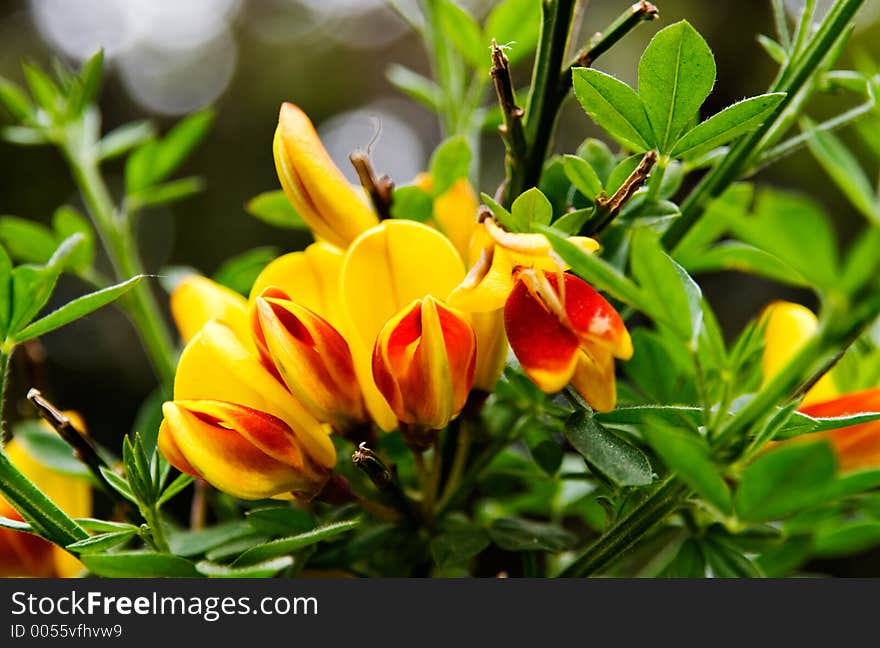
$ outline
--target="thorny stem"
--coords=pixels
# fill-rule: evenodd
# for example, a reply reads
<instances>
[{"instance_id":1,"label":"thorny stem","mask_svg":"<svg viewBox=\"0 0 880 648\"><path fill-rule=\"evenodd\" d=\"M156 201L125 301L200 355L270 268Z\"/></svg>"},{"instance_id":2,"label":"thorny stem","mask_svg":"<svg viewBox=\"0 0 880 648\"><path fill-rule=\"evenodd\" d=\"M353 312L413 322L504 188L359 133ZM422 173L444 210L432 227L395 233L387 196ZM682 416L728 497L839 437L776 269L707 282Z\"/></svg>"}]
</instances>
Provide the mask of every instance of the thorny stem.
<instances>
[{"instance_id":1,"label":"thorny stem","mask_svg":"<svg viewBox=\"0 0 880 648\"><path fill-rule=\"evenodd\" d=\"M596 212L594 234L598 234L612 223L622 208L647 181L657 160L657 152L652 150L645 154L637 167L610 198L599 196L596 201ZM660 167L661 175L656 184L662 183L662 167Z\"/></svg>"},{"instance_id":2,"label":"thorny stem","mask_svg":"<svg viewBox=\"0 0 880 648\"><path fill-rule=\"evenodd\" d=\"M394 184L390 177L386 175L377 178L368 154L362 151L356 151L350 154L349 158L357 173L362 186L369 196L374 207L381 220L391 218L392 194Z\"/></svg>"},{"instance_id":3,"label":"thorny stem","mask_svg":"<svg viewBox=\"0 0 880 648\"><path fill-rule=\"evenodd\" d=\"M778 105L772 117L768 119L759 127L738 141L725 156L700 182L681 205L681 215L666 232L663 238L664 247L673 252L693 225L702 217L709 202L718 196L747 170L761 143L780 118L801 89L810 79L813 73L845 31L846 27L865 0L839 0L829 11L822 23L800 55L770 88L770 92L783 92L787 94Z\"/></svg>"}]
</instances>

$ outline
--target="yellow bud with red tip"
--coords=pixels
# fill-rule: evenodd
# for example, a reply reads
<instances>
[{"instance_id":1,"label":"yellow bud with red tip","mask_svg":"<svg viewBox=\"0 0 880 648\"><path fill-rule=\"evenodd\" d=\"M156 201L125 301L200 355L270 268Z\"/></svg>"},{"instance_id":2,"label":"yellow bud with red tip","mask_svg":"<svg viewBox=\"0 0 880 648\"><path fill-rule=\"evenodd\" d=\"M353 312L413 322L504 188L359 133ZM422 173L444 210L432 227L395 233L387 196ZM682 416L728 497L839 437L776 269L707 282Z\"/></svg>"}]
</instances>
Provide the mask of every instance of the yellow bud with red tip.
<instances>
[{"instance_id":1,"label":"yellow bud with red tip","mask_svg":"<svg viewBox=\"0 0 880 648\"><path fill-rule=\"evenodd\" d=\"M181 281L171 294L170 305L172 316L184 342L189 342L208 320L216 319L227 325L243 340L247 339L248 323L247 299L237 293L203 276L193 274Z\"/></svg>"},{"instance_id":2,"label":"yellow bud with red tip","mask_svg":"<svg viewBox=\"0 0 880 648\"><path fill-rule=\"evenodd\" d=\"M462 409L473 384L476 359L476 339L473 329L465 316L447 307L430 295L411 304L388 322L380 331L373 350L372 370L375 383L394 413L401 422L433 430L444 428Z\"/></svg>"},{"instance_id":3,"label":"yellow bud with red tip","mask_svg":"<svg viewBox=\"0 0 880 648\"><path fill-rule=\"evenodd\" d=\"M331 469L316 462L311 458L294 430L281 419L264 412L230 402L206 400L165 402L163 406L164 419L159 432L159 446L168 461L181 471L203 479L221 491L243 499L259 499L290 493L299 498L310 499L320 492L330 475Z\"/></svg>"},{"instance_id":4,"label":"yellow bud with red tip","mask_svg":"<svg viewBox=\"0 0 880 648\"><path fill-rule=\"evenodd\" d=\"M516 283L505 304L505 326L510 345L525 372L542 391L552 393L560 390L570 383L593 408L599 411L609 411L616 405L616 389L613 358L629 359L633 352L631 339L620 316L608 302L584 281L573 275L565 273L558 274L531 269L522 269L516 273Z\"/></svg>"},{"instance_id":5,"label":"yellow bud with red tip","mask_svg":"<svg viewBox=\"0 0 880 648\"><path fill-rule=\"evenodd\" d=\"M284 103L281 108L273 146L276 168L280 182L288 198L317 237L340 247L346 247L363 232L378 223L377 217L367 204L365 200L349 183L328 155L307 115L294 104Z\"/></svg>"},{"instance_id":6,"label":"yellow bud with red tip","mask_svg":"<svg viewBox=\"0 0 880 648\"><path fill-rule=\"evenodd\" d=\"M294 302L280 288L268 287L255 300L252 315L253 336L263 360L275 369L290 391L316 419L332 424L336 430L343 431L368 420L366 410L348 345L343 337L329 322L312 311Z\"/></svg>"}]
</instances>

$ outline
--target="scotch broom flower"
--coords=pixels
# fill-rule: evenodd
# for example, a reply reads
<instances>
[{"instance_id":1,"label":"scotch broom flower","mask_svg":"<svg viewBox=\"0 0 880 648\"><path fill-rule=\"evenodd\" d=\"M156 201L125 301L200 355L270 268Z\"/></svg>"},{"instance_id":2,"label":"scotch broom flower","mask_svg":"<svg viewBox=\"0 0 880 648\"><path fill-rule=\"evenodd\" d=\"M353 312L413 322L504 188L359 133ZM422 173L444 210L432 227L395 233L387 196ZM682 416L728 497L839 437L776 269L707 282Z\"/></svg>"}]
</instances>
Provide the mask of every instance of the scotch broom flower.
<instances>
[{"instance_id":1,"label":"scotch broom flower","mask_svg":"<svg viewBox=\"0 0 880 648\"><path fill-rule=\"evenodd\" d=\"M70 578L76 576L83 568L80 561L63 549L33 534L0 527L0 577L55 577ZM13 464L70 517L77 518L91 516L92 508L91 490L87 482L82 479L60 473L42 464L28 452L25 446L13 438L4 449ZM12 506L0 496L0 516L16 520L23 520ZM84 429L80 418L75 413L65 412L79 429Z\"/></svg>"},{"instance_id":2,"label":"scotch broom flower","mask_svg":"<svg viewBox=\"0 0 880 648\"><path fill-rule=\"evenodd\" d=\"M632 356L633 349L629 334L617 312L605 299L584 281L568 273L557 274L537 269L520 269L515 274L515 285L506 302L504 311L507 334L511 347L526 373L543 392L552 393L560 390L570 383L593 408L599 411L608 411L614 408L616 401L614 358L626 360Z\"/></svg>"},{"instance_id":3,"label":"scotch broom flower","mask_svg":"<svg viewBox=\"0 0 880 648\"><path fill-rule=\"evenodd\" d=\"M209 400L179 400L163 404L164 419L160 429L159 445L169 462L181 471L203 479L222 491L243 499L261 499L290 492L296 497L309 499L321 491L332 469L313 460L297 435L284 421L273 415L234 403Z\"/></svg>"},{"instance_id":4,"label":"scotch broom flower","mask_svg":"<svg viewBox=\"0 0 880 648\"><path fill-rule=\"evenodd\" d=\"M779 301L769 305L764 312L764 334L765 346L762 358L763 377L765 382L771 379L818 330L818 322L813 312L801 305L789 302ZM797 438L826 438L831 444L837 457L840 470L849 471L880 467L880 420L804 435ZM880 412L880 387L845 394L841 394L831 374L825 374L805 395L799 411L814 417L839 417L868 412Z\"/></svg>"},{"instance_id":5,"label":"scotch broom flower","mask_svg":"<svg viewBox=\"0 0 880 648\"><path fill-rule=\"evenodd\" d=\"M363 232L378 223L377 217L360 194L351 186L331 159L321 143L312 123L303 111L291 103L284 103L281 108L273 146L276 169L282 186L290 201L318 238L344 248Z\"/></svg>"},{"instance_id":6,"label":"scotch broom flower","mask_svg":"<svg viewBox=\"0 0 880 648\"><path fill-rule=\"evenodd\" d=\"M194 274L180 282L171 294L170 305L172 316L184 342L189 342L209 320L215 319L224 323L237 333L242 339L246 339L248 327L248 313L247 300L237 293L205 277Z\"/></svg>"},{"instance_id":7,"label":"scotch broom flower","mask_svg":"<svg viewBox=\"0 0 880 648\"><path fill-rule=\"evenodd\" d=\"M390 320L379 333L372 353L372 372L375 383L400 422L430 430L442 429L462 410L473 384L476 358L476 340L473 328L463 315L452 310L429 295L415 301Z\"/></svg>"}]
</instances>

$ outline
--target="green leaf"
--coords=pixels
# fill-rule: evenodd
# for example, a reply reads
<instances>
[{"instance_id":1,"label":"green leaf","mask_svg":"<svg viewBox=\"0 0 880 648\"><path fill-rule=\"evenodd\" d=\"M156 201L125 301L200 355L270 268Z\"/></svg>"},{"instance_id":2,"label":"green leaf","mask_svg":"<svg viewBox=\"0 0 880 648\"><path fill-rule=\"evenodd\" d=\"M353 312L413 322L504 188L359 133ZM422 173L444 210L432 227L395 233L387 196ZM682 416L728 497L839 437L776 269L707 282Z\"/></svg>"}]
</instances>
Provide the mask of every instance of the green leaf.
<instances>
[{"instance_id":1,"label":"green leaf","mask_svg":"<svg viewBox=\"0 0 880 648\"><path fill-rule=\"evenodd\" d=\"M880 522L871 520L858 520L838 525L832 525L828 528L821 528L816 535L814 543L814 553L821 557L835 557L851 555L866 551L880 544Z\"/></svg>"},{"instance_id":2,"label":"green leaf","mask_svg":"<svg viewBox=\"0 0 880 648\"><path fill-rule=\"evenodd\" d=\"M4 126L0 128L0 139L16 145L27 146L36 146L48 144L50 141L42 130L35 128L16 126Z\"/></svg>"},{"instance_id":3,"label":"green leaf","mask_svg":"<svg viewBox=\"0 0 880 648\"><path fill-rule=\"evenodd\" d=\"M582 411L573 413L565 423L564 435L574 449L584 457L590 467L620 486L643 486L651 483L653 479L653 472L649 459L641 450L605 428L593 417Z\"/></svg>"},{"instance_id":4,"label":"green leaf","mask_svg":"<svg viewBox=\"0 0 880 648\"><path fill-rule=\"evenodd\" d=\"M696 158L714 148L728 143L760 126L775 110L784 97L786 93L772 93L760 95L746 99L729 106L684 134L674 145L669 153L671 157L690 159Z\"/></svg>"},{"instance_id":5,"label":"green leaf","mask_svg":"<svg viewBox=\"0 0 880 648\"><path fill-rule=\"evenodd\" d=\"M430 172L432 183L432 194L436 197L446 192L458 180L467 176L471 160L471 152L466 140L463 136L453 136L441 143L434 152L430 164Z\"/></svg>"},{"instance_id":6,"label":"green leaf","mask_svg":"<svg viewBox=\"0 0 880 648\"><path fill-rule=\"evenodd\" d=\"M392 217L424 222L428 221L433 216L433 198L431 194L418 186L411 185L394 189L391 211Z\"/></svg>"},{"instance_id":7,"label":"green leaf","mask_svg":"<svg viewBox=\"0 0 880 648\"><path fill-rule=\"evenodd\" d=\"M603 188L601 181L596 172L589 163L579 157L571 155L565 155L563 159L563 166L566 176L575 188L585 197L590 201L594 201L597 195L602 192Z\"/></svg>"},{"instance_id":8,"label":"green leaf","mask_svg":"<svg viewBox=\"0 0 880 648\"><path fill-rule=\"evenodd\" d=\"M294 559L288 556L282 556L267 561L243 567L232 567L207 561L201 561L195 565L199 573L210 578L271 578L281 571L293 565Z\"/></svg>"},{"instance_id":9,"label":"green leaf","mask_svg":"<svg viewBox=\"0 0 880 648\"><path fill-rule=\"evenodd\" d=\"M246 513L247 521L254 530L271 535L282 535L286 536L300 534L315 528L315 520L310 512L288 506L274 506L250 510Z\"/></svg>"},{"instance_id":10,"label":"green leaf","mask_svg":"<svg viewBox=\"0 0 880 648\"><path fill-rule=\"evenodd\" d=\"M529 56L536 47L540 31L541 11L541 5L540 0L505 0L493 8L485 22L483 43L488 44L494 39L500 45L505 47L505 52L512 66Z\"/></svg>"},{"instance_id":11,"label":"green leaf","mask_svg":"<svg viewBox=\"0 0 880 648\"><path fill-rule=\"evenodd\" d=\"M58 241L63 240L79 233L83 238L68 260L68 266L71 270L79 272L86 270L93 264L95 252L95 234L89 221L76 209L68 205L62 205L53 212L52 225Z\"/></svg>"},{"instance_id":12,"label":"green leaf","mask_svg":"<svg viewBox=\"0 0 880 648\"><path fill-rule=\"evenodd\" d=\"M214 120L214 114L212 110L206 109L188 116L183 119L171 129L159 143L151 172L151 178L153 183L162 181L176 171L179 167L208 133Z\"/></svg>"},{"instance_id":13,"label":"green leaf","mask_svg":"<svg viewBox=\"0 0 880 648\"><path fill-rule=\"evenodd\" d=\"M0 104L2 104L13 118L20 122L27 122L31 120L33 113L33 108L27 96L19 86L4 78L0 77Z\"/></svg>"},{"instance_id":14,"label":"green leaf","mask_svg":"<svg viewBox=\"0 0 880 648\"><path fill-rule=\"evenodd\" d=\"M763 576L759 568L738 549L715 538L710 537L702 544L705 557L714 578L759 578Z\"/></svg>"},{"instance_id":15,"label":"green leaf","mask_svg":"<svg viewBox=\"0 0 880 648\"><path fill-rule=\"evenodd\" d=\"M182 200L202 191L204 187L204 181L198 177L188 177L165 183L153 185L140 191L129 194L126 198L128 208L130 212L136 212L147 208L159 206Z\"/></svg>"},{"instance_id":16,"label":"green leaf","mask_svg":"<svg viewBox=\"0 0 880 648\"><path fill-rule=\"evenodd\" d=\"M76 234L64 240L46 264L41 266L28 264L19 266L12 270L12 294L11 313L7 330L7 336L14 335L24 328L43 307L49 299L61 272L83 240L82 235Z\"/></svg>"},{"instance_id":17,"label":"green leaf","mask_svg":"<svg viewBox=\"0 0 880 648\"><path fill-rule=\"evenodd\" d=\"M110 131L98 142L96 153L98 161L104 161L116 158L145 143L156 135L156 130L151 121L141 120L125 124Z\"/></svg>"},{"instance_id":18,"label":"green leaf","mask_svg":"<svg viewBox=\"0 0 880 648\"><path fill-rule=\"evenodd\" d=\"M489 536L494 543L501 548L508 551L541 551L558 552L563 551L571 547L576 539L574 535L566 530L554 525L545 524L519 518L500 518L493 521L488 530Z\"/></svg>"},{"instance_id":19,"label":"green leaf","mask_svg":"<svg viewBox=\"0 0 880 648\"><path fill-rule=\"evenodd\" d=\"M836 462L833 451L826 440L813 443L797 443L782 445L758 457L744 472L735 496L736 509L741 518L750 521L762 521L782 518L821 501L824 497L824 491L834 479Z\"/></svg>"},{"instance_id":20,"label":"green leaf","mask_svg":"<svg viewBox=\"0 0 880 648\"><path fill-rule=\"evenodd\" d=\"M841 289L847 294L856 294L868 281L872 280L877 276L880 265L880 255L875 254L880 247L880 228L876 227L866 228L850 247L845 257L845 264L840 282Z\"/></svg>"},{"instance_id":21,"label":"green leaf","mask_svg":"<svg viewBox=\"0 0 880 648\"><path fill-rule=\"evenodd\" d=\"M18 343L43 335L90 314L96 310L114 301L130 290L141 280L143 276L136 276L124 282L88 294L75 299L42 318L25 327L12 335L13 340Z\"/></svg>"},{"instance_id":22,"label":"green leaf","mask_svg":"<svg viewBox=\"0 0 880 648\"><path fill-rule=\"evenodd\" d=\"M290 202L282 190L264 192L250 199L245 206L245 210L250 214L272 226L290 229L307 230L308 226Z\"/></svg>"},{"instance_id":23,"label":"green leaf","mask_svg":"<svg viewBox=\"0 0 880 648\"><path fill-rule=\"evenodd\" d=\"M89 476L89 470L75 455L74 450L59 436L44 423L37 420L28 420L18 423L14 428L14 437L24 448L28 454L39 463L60 473L81 477Z\"/></svg>"},{"instance_id":24,"label":"green leaf","mask_svg":"<svg viewBox=\"0 0 880 648\"><path fill-rule=\"evenodd\" d=\"M153 169L159 148L159 143L154 140L148 140L133 151L126 160L125 171L125 188L126 194L134 194L148 187L153 181Z\"/></svg>"},{"instance_id":25,"label":"green leaf","mask_svg":"<svg viewBox=\"0 0 880 648\"><path fill-rule=\"evenodd\" d=\"M40 223L13 216L2 216L0 220L0 241L11 257L20 262L27 263L45 264L51 257L57 247L58 243L54 234L50 229Z\"/></svg>"},{"instance_id":26,"label":"green leaf","mask_svg":"<svg viewBox=\"0 0 880 648\"><path fill-rule=\"evenodd\" d=\"M765 277L786 284L797 286L809 286L803 276L777 257L762 249L737 241L726 241L698 254L691 255L686 267L688 272L695 273L715 272L723 270L736 271Z\"/></svg>"},{"instance_id":27,"label":"green leaf","mask_svg":"<svg viewBox=\"0 0 880 648\"><path fill-rule=\"evenodd\" d=\"M102 79L104 55L102 48L82 64L75 84L68 98L68 113L72 116L80 116L95 99L99 91Z\"/></svg>"},{"instance_id":28,"label":"green leaf","mask_svg":"<svg viewBox=\"0 0 880 648\"><path fill-rule=\"evenodd\" d=\"M679 425L685 423L695 430L702 422L702 408L693 406L671 405L637 405L633 406L620 406L610 412L595 413L594 418L601 423L616 425L637 425L646 423L649 419L660 419L666 423L673 425Z\"/></svg>"},{"instance_id":29,"label":"green leaf","mask_svg":"<svg viewBox=\"0 0 880 648\"><path fill-rule=\"evenodd\" d=\"M853 206L870 221L880 225L880 200L864 170L855 156L838 137L829 131L816 129L813 122L805 118L802 122L802 129L810 135L807 144L814 157Z\"/></svg>"},{"instance_id":30,"label":"green leaf","mask_svg":"<svg viewBox=\"0 0 880 648\"><path fill-rule=\"evenodd\" d=\"M138 501L131 489L127 480L119 475L111 469L101 466L99 469L106 482L118 493L128 500L136 504Z\"/></svg>"},{"instance_id":31,"label":"green leaf","mask_svg":"<svg viewBox=\"0 0 880 648\"><path fill-rule=\"evenodd\" d=\"M75 521L84 529L91 532L105 533L109 533L125 531L130 531L134 533L138 532L138 527L134 525L127 523L110 521L93 518L77 518Z\"/></svg>"},{"instance_id":32,"label":"green leaf","mask_svg":"<svg viewBox=\"0 0 880 648\"><path fill-rule=\"evenodd\" d=\"M103 552L123 544L130 540L136 533L137 529L132 529L98 534L71 544L65 548L77 554L86 554Z\"/></svg>"},{"instance_id":33,"label":"green leaf","mask_svg":"<svg viewBox=\"0 0 880 648\"><path fill-rule=\"evenodd\" d=\"M704 578L706 574L706 568L705 561L700 544L692 538L687 538L681 545L678 552L675 557L662 573L662 577L667 578Z\"/></svg>"},{"instance_id":34,"label":"green leaf","mask_svg":"<svg viewBox=\"0 0 880 648\"><path fill-rule=\"evenodd\" d=\"M271 541L254 547L244 552L235 562L235 566L249 565L261 562L280 556L287 555L293 552L320 542L330 540L355 528L361 523L357 520L351 520L340 522L332 523L298 535Z\"/></svg>"},{"instance_id":35,"label":"green leaf","mask_svg":"<svg viewBox=\"0 0 880 648\"><path fill-rule=\"evenodd\" d=\"M4 528L29 533L35 533L31 526L31 525L26 522L5 517L0 517L0 528Z\"/></svg>"},{"instance_id":36,"label":"green leaf","mask_svg":"<svg viewBox=\"0 0 880 648\"><path fill-rule=\"evenodd\" d=\"M391 64L386 71L386 77L392 84L413 99L421 103L433 111L438 113L442 100L442 91L433 81L401 65Z\"/></svg>"},{"instance_id":37,"label":"green leaf","mask_svg":"<svg viewBox=\"0 0 880 648\"><path fill-rule=\"evenodd\" d=\"M639 283L646 303L649 307L647 313L653 318L661 321L685 341L694 346L702 325L702 295L699 287L681 266L663 251L658 234L647 228L638 228L632 238L631 260L632 274Z\"/></svg>"},{"instance_id":38,"label":"green leaf","mask_svg":"<svg viewBox=\"0 0 880 648\"><path fill-rule=\"evenodd\" d=\"M168 541L172 552L177 555L188 557L199 555L228 542L239 539L253 533L252 529L248 523L243 520L234 520L204 529L191 531L181 531L171 534Z\"/></svg>"},{"instance_id":39,"label":"green leaf","mask_svg":"<svg viewBox=\"0 0 880 648\"><path fill-rule=\"evenodd\" d=\"M661 30L654 36L640 59L638 71L640 97L643 102L654 133L654 139L660 152L665 154L698 113L700 107L711 91L716 78L716 66L711 50L700 34L686 21L680 21Z\"/></svg>"},{"instance_id":40,"label":"green leaf","mask_svg":"<svg viewBox=\"0 0 880 648\"><path fill-rule=\"evenodd\" d=\"M604 185L610 174L616 163L614 155L607 145L603 141L593 138L587 138L577 149L576 154L587 162L595 171Z\"/></svg>"},{"instance_id":41,"label":"green leaf","mask_svg":"<svg viewBox=\"0 0 880 648\"><path fill-rule=\"evenodd\" d=\"M567 235L578 235L583 228L595 212L594 208L587 208L568 212L561 216L552 223L554 229Z\"/></svg>"},{"instance_id":42,"label":"green leaf","mask_svg":"<svg viewBox=\"0 0 880 648\"><path fill-rule=\"evenodd\" d=\"M628 149L638 152L644 152L654 146L655 138L642 100L636 92L626 84L609 75L590 68L575 68L573 72L573 84L576 97L587 114L616 140Z\"/></svg>"},{"instance_id":43,"label":"green leaf","mask_svg":"<svg viewBox=\"0 0 880 648\"><path fill-rule=\"evenodd\" d=\"M86 532L60 509L12 464L7 454L0 447L0 495L28 522L35 533L60 546L65 546L87 537Z\"/></svg>"},{"instance_id":44,"label":"green leaf","mask_svg":"<svg viewBox=\"0 0 880 648\"><path fill-rule=\"evenodd\" d=\"M490 60L489 55L488 44L484 44L480 27L475 20L467 11L450 0L435 0L434 5L436 12L436 18L443 33L470 65L476 69L487 67Z\"/></svg>"},{"instance_id":45,"label":"green leaf","mask_svg":"<svg viewBox=\"0 0 880 648\"><path fill-rule=\"evenodd\" d=\"M523 193L515 199L511 206L511 215L514 226L514 231L527 232L532 231L534 225L549 225L553 215L553 209L550 202L538 188L534 187Z\"/></svg>"},{"instance_id":46,"label":"green leaf","mask_svg":"<svg viewBox=\"0 0 880 648\"><path fill-rule=\"evenodd\" d=\"M157 506L161 506L170 500L175 496L181 492L192 483L194 479L191 475L185 474L181 474L169 484L157 501Z\"/></svg>"},{"instance_id":47,"label":"green leaf","mask_svg":"<svg viewBox=\"0 0 880 648\"><path fill-rule=\"evenodd\" d=\"M720 469L710 459L708 446L702 438L692 432L676 429L656 419L647 423L639 429L646 440L662 459L664 463L708 502L722 513L728 515L733 512L731 493L720 473Z\"/></svg>"},{"instance_id":48,"label":"green leaf","mask_svg":"<svg viewBox=\"0 0 880 648\"><path fill-rule=\"evenodd\" d=\"M753 215L742 217L731 214L727 215L728 222L735 235L741 240L769 252L791 267L809 281L821 287L837 285L839 273L835 234L828 217L819 205L807 197L764 188L758 193Z\"/></svg>"},{"instance_id":49,"label":"green leaf","mask_svg":"<svg viewBox=\"0 0 880 648\"><path fill-rule=\"evenodd\" d=\"M606 181L605 188L606 194L613 195L623 184L627 179L635 170L641 161L643 156L640 154L627 157L622 160L613 168Z\"/></svg>"},{"instance_id":50,"label":"green leaf","mask_svg":"<svg viewBox=\"0 0 880 648\"><path fill-rule=\"evenodd\" d=\"M472 558L483 551L490 543L489 537L485 530L475 525L460 525L433 538L430 544L430 550L435 563L441 567L460 565L466 563Z\"/></svg>"},{"instance_id":51,"label":"green leaf","mask_svg":"<svg viewBox=\"0 0 880 648\"><path fill-rule=\"evenodd\" d=\"M47 74L40 69L32 65L25 63L23 67L25 79L30 89L32 95L37 104L51 115L56 115L59 108L59 99L61 94L59 89Z\"/></svg>"},{"instance_id":52,"label":"green leaf","mask_svg":"<svg viewBox=\"0 0 880 648\"><path fill-rule=\"evenodd\" d=\"M226 260L214 274L213 280L243 295L247 296L258 276L267 265L279 255L276 247L259 247L239 254Z\"/></svg>"},{"instance_id":53,"label":"green leaf","mask_svg":"<svg viewBox=\"0 0 880 648\"><path fill-rule=\"evenodd\" d=\"M756 38L757 41L772 60L779 65L783 65L785 62L788 56L785 50L777 41L762 34L759 34Z\"/></svg>"},{"instance_id":54,"label":"green leaf","mask_svg":"<svg viewBox=\"0 0 880 648\"><path fill-rule=\"evenodd\" d=\"M79 557L89 571L99 576L114 578L185 578L198 577L199 573L191 562L182 557L146 551L128 551L104 554L85 554Z\"/></svg>"},{"instance_id":55,"label":"green leaf","mask_svg":"<svg viewBox=\"0 0 880 648\"><path fill-rule=\"evenodd\" d=\"M486 206L488 206L493 215L494 219L508 230L511 231L516 231L515 222L510 212L486 193L481 193L481 199Z\"/></svg>"}]
</instances>

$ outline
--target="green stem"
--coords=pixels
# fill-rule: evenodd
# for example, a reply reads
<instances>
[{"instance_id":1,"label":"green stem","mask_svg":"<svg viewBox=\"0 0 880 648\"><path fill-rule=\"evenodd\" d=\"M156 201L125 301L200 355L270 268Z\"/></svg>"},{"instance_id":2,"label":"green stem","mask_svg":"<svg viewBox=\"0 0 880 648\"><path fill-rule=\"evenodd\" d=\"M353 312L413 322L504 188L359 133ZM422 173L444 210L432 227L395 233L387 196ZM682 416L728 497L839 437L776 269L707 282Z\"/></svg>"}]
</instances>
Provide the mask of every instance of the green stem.
<instances>
[{"instance_id":1,"label":"green stem","mask_svg":"<svg viewBox=\"0 0 880 648\"><path fill-rule=\"evenodd\" d=\"M452 466L443 492L436 506L437 510L443 510L455 491L460 482L466 466L470 448L470 435L468 421L462 420L460 424L455 454L453 460Z\"/></svg>"},{"instance_id":2,"label":"green stem","mask_svg":"<svg viewBox=\"0 0 880 648\"><path fill-rule=\"evenodd\" d=\"M90 156L81 154L78 147L63 142L62 149L71 167L75 180L81 191L91 217L112 265L117 279L121 281L136 275L145 274L139 256L130 219L127 214L117 212L96 162ZM142 341L156 373L166 392L170 394L175 372L176 353L171 336L150 286L147 282L140 282L126 296L123 303Z\"/></svg>"},{"instance_id":3,"label":"green stem","mask_svg":"<svg viewBox=\"0 0 880 648\"><path fill-rule=\"evenodd\" d=\"M685 500L689 494L689 489L672 477L667 477L655 487L654 491L626 516L622 517L561 573L559 577L585 577L600 573L610 566L643 537L676 510Z\"/></svg>"},{"instance_id":4,"label":"green stem","mask_svg":"<svg viewBox=\"0 0 880 648\"><path fill-rule=\"evenodd\" d=\"M171 553L170 547L168 543L157 507L153 504L151 506L142 508L141 512L150 529L151 538L156 550L162 553Z\"/></svg>"},{"instance_id":5,"label":"green stem","mask_svg":"<svg viewBox=\"0 0 880 648\"><path fill-rule=\"evenodd\" d=\"M721 161L700 182L681 205L681 215L667 231L663 238L665 248L674 251L690 229L702 216L708 203L719 195L748 169L767 133L771 130L801 89L806 84L845 30L846 26L865 0L838 0L828 13L820 26L799 56L770 88L770 92L783 92L787 94L779 104L773 116L760 127L738 141Z\"/></svg>"},{"instance_id":6,"label":"green stem","mask_svg":"<svg viewBox=\"0 0 880 648\"><path fill-rule=\"evenodd\" d=\"M14 351L14 345L9 348L0 350L0 448L6 445L11 438L11 433L7 425L4 417L7 386L11 358Z\"/></svg>"}]
</instances>

